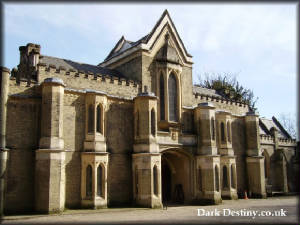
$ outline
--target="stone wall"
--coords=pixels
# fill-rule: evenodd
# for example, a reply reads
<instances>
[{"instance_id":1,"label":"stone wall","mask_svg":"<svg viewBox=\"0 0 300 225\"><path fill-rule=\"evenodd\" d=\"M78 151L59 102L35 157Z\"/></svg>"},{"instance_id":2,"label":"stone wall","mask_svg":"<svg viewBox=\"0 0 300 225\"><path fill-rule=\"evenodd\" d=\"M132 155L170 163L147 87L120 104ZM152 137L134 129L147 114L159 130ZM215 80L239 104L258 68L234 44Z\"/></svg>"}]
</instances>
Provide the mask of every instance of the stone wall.
<instances>
[{"instance_id":1,"label":"stone wall","mask_svg":"<svg viewBox=\"0 0 300 225\"><path fill-rule=\"evenodd\" d=\"M185 106L192 106L194 102L193 88L192 73L192 68L186 67L182 67L181 79L182 95L182 105Z\"/></svg>"},{"instance_id":2,"label":"stone wall","mask_svg":"<svg viewBox=\"0 0 300 225\"><path fill-rule=\"evenodd\" d=\"M81 89L91 89L99 91L105 92L110 95L131 98L137 95L139 87L139 83L137 81L122 79L115 77L98 74L91 74L93 73L88 74L81 72L77 71L71 72L73 71L68 71L51 67L47 67L39 64L38 69L38 79L40 83L46 78L52 77L56 77L62 79L64 83L68 88Z\"/></svg>"},{"instance_id":3,"label":"stone wall","mask_svg":"<svg viewBox=\"0 0 300 225\"><path fill-rule=\"evenodd\" d=\"M194 134L196 130L195 131L194 118L194 111L191 109L183 109L182 112L181 123L182 121L182 131L183 133L187 133Z\"/></svg>"},{"instance_id":4,"label":"stone wall","mask_svg":"<svg viewBox=\"0 0 300 225\"><path fill-rule=\"evenodd\" d=\"M65 198L65 204L66 208L80 208L81 206L81 195L80 197L81 189L81 153L77 151L72 150L70 151L65 153L65 177L66 175L65 183L66 187Z\"/></svg>"},{"instance_id":5,"label":"stone wall","mask_svg":"<svg viewBox=\"0 0 300 225\"><path fill-rule=\"evenodd\" d=\"M71 92L66 91L64 97L64 116L63 125L64 123L63 131L63 135L65 150L76 151L83 151L83 144L85 136L85 99L85 95L83 94Z\"/></svg>"},{"instance_id":6,"label":"stone wall","mask_svg":"<svg viewBox=\"0 0 300 225\"><path fill-rule=\"evenodd\" d=\"M294 167L293 169L294 164L293 162L295 155L295 148L291 146L290 147L279 145L279 149L283 148L284 149L283 154L284 152L284 160L286 163L286 168L288 184L288 190L292 192L297 190L295 190L296 179L298 179L299 178L294 175ZM276 152L274 143L270 143L268 144L262 144L261 147L262 152L266 151L270 160L270 173L269 177L268 184L271 184L276 183L276 180L279 176L275 173L273 168L276 167L276 162L275 164L274 157ZM266 142L266 140L263 141Z\"/></svg>"},{"instance_id":7,"label":"stone wall","mask_svg":"<svg viewBox=\"0 0 300 225\"><path fill-rule=\"evenodd\" d=\"M142 82L143 88L145 85L148 86L151 91L151 92L156 93L156 75L157 77L156 71L155 60L154 62L153 58L146 55L142 55Z\"/></svg>"},{"instance_id":8,"label":"stone wall","mask_svg":"<svg viewBox=\"0 0 300 225\"><path fill-rule=\"evenodd\" d=\"M194 97L193 104L196 105L203 102L210 102L216 107L216 111L221 110L223 110L231 112L232 114L239 115L244 115L249 111L249 107L243 103L236 102L232 102L224 100L217 99L210 96L206 96L202 95L194 94Z\"/></svg>"},{"instance_id":9,"label":"stone wall","mask_svg":"<svg viewBox=\"0 0 300 225\"><path fill-rule=\"evenodd\" d=\"M141 82L142 80L141 73L142 75L142 59L140 56L136 56L138 57L133 58L126 62L120 65L115 67L114 69L122 73L126 78L134 80Z\"/></svg>"},{"instance_id":10,"label":"stone wall","mask_svg":"<svg viewBox=\"0 0 300 225\"><path fill-rule=\"evenodd\" d=\"M132 194L132 188L131 165L132 160L131 157L133 142L133 103L130 101L117 101L111 99L110 98L108 102L109 108L107 112L106 132L106 139L109 155L108 182L108 187L109 205L119 205L128 204L131 202Z\"/></svg>"},{"instance_id":11,"label":"stone wall","mask_svg":"<svg viewBox=\"0 0 300 225\"><path fill-rule=\"evenodd\" d=\"M237 193L240 194L244 194L244 190L248 190L247 172L246 165L246 144L245 127L244 118L242 117L232 117L232 146L234 153L236 157L236 162L237 184Z\"/></svg>"},{"instance_id":12,"label":"stone wall","mask_svg":"<svg viewBox=\"0 0 300 225\"><path fill-rule=\"evenodd\" d=\"M12 213L28 211L32 211L34 207L34 175L35 155L35 151L38 146L40 127L40 101L36 100L21 98L14 98L10 97L8 101L7 114L7 145L9 148L9 157L7 165L7 178L5 198L5 209L6 213Z\"/></svg>"}]
</instances>

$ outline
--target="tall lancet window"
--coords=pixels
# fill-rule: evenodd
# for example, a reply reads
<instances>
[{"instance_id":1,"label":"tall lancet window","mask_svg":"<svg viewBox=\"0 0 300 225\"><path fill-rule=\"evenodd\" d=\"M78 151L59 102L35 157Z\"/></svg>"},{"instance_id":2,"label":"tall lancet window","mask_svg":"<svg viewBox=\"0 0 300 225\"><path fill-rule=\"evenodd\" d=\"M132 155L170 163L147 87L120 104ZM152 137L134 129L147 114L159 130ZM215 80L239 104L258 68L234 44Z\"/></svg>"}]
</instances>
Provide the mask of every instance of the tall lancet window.
<instances>
[{"instance_id":1,"label":"tall lancet window","mask_svg":"<svg viewBox=\"0 0 300 225\"><path fill-rule=\"evenodd\" d=\"M165 98L164 100L165 93L164 82L164 78L162 74L160 76L160 94L159 98L160 102L160 120L165 120Z\"/></svg>"},{"instance_id":2,"label":"tall lancet window","mask_svg":"<svg viewBox=\"0 0 300 225\"><path fill-rule=\"evenodd\" d=\"M158 173L156 164L153 168L153 185L154 193L157 197L158 193Z\"/></svg>"},{"instance_id":3,"label":"tall lancet window","mask_svg":"<svg viewBox=\"0 0 300 225\"><path fill-rule=\"evenodd\" d=\"M97 195L101 197L104 197L103 184L103 171L104 173L102 165L99 165L97 169Z\"/></svg>"},{"instance_id":4,"label":"tall lancet window","mask_svg":"<svg viewBox=\"0 0 300 225\"><path fill-rule=\"evenodd\" d=\"M231 187L234 188L235 188L236 184L235 179L235 168L233 164L231 166Z\"/></svg>"},{"instance_id":5,"label":"tall lancet window","mask_svg":"<svg viewBox=\"0 0 300 225\"><path fill-rule=\"evenodd\" d=\"M89 105L88 110L88 133L90 133L94 132L94 107L91 103L91 105Z\"/></svg>"},{"instance_id":6,"label":"tall lancet window","mask_svg":"<svg viewBox=\"0 0 300 225\"><path fill-rule=\"evenodd\" d=\"M178 121L177 114L177 84L175 76L173 73L171 73L168 80L168 85L169 103L169 120L172 121Z\"/></svg>"},{"instance_id":7,"label":"tall lancet window","mask_svg":"<svg viewBox=\"0 0 300 225\"><path fill-rule=\"evenodd\" d=\"M215 140L215 122L213 116L211 119L211 130L212 140Z\"/></svg>"},{"instance_id":8,"label":"tall lancet window","mask_svg":"<svg viewBox=\"0 0 300 225\"><path fill-rule=\"evenodd\" d=\"M151 133L154 137L156 133L156 125L155 112L153 108L151 111Z\"/></svg>"},{"instance_id":9,"label":"tall lancet window","mask_svg":"<svg viewBox=\"0 0 300 225\"><path fill-rule=\"evenodd\" d=\"M228 186L228 182L227 171L227 167L225 166L223 166L223 188L227 188Z\"/></svg>"},{"instance_id":10,"label":"tall lancet window","mask_svg":"<svg viewBox=\"0 0 300 225\"><path fill-rule=\"evenodd\" d=\"M231 142L231 134L230 123L228 120L227 125L227 137L229 142Z\"/></svg>"},{"instance_id":11,"label":"tall lancet window","mask_svg":"<svg viewBox=\"0 0 300 225\"><path fill-rule=\"evenodd\" d=\"M215 187L216 191L220 192L219 191L219 170L217 165L215 165Z\"/></svg>"},{"instance_id":12,"label":"tall lancet window","mask_svg":"<svg viewBox=\"0 0 300 225\"><path fill-rule=\"evenodd\" d=\"M86 195L87 197L91 197L92 195L92 168L89 164L86 169Z\"/></svg>"},{"instance_id":13,"label":"tall lancet window","mask_svg":"<svg viewBox=\"0 0 300 225\"><path fill-rule=\"evenodd\" d=\"M221 141L224 142L225 142L225 127L223 122L221 122Z\"/></svg>"},{"instance_id":14,"label":"tall lancet window","mask_svg":"<svg viewBox=\"0 0 300 225\"><path fill-rule=\"evenodd\" d=\"M101 130L102 124L102 117L101 113L102 114L100 105L98 105L97 108L97 132L102 133L102 128Z\"/></svg>"}]
</instances>

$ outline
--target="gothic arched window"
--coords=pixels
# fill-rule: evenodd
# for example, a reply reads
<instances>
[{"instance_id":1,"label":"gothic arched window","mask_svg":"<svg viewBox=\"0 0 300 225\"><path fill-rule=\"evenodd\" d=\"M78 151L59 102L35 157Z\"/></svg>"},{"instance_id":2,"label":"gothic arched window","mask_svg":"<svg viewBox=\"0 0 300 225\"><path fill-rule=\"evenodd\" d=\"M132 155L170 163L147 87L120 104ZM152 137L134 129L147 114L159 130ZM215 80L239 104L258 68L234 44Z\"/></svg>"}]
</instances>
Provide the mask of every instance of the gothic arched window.
<instances>
[{"instance_id":1,"label":"gothic arched window","mask_svg":"<svg viewBox=\"0 0 300 225\"><path fill-rule=\"evenodd\" d=\"M156 130L155 112L153 108L151 111L151 133L154 137L155 136Z\"/></svg>"},{"instance_id":2,"label":"gothic arched window","mask_svg":"<svg viewBox=\"0 0 300 225\"><path fill-rule=\"evenodd\" d=\"M157 197L158 193L158 170L156 164L153 168L153 183L154 193Z\"/></svg>"},{"instance_id":3,"label":"gothic arched window","mask_svg":"<svg viewBox=\"0 0 300 225\"><path fill-rule=\"evenodd\" d=\"M97 130L96 128L97 132L102 133L102 128L101 130L102 122L102 114L100 105L98 105L97 108Z\"/></svg>"},{"instance_id":4,"label":"gothic arched window","mask_svg":"<svg viewBox=\"0 0 300 225\"><path fill-rule=\"evenodd\" d=\"M216 191L219 191L219 170L217 164L215 167L215 185Z\"/></svg>"},{"instance_id":5,"label":"gothic arched window","mask_svg":"<svg viewBox=\"0 0 300 225\"><path fill-rule=\"evenodd\" d=\"M168 80L168 85L169 103L169 120L172 121L176 121L178 120L177 115L177 84L175 75L172 73L171 73Z\"/></svg>"},{"instance_id":6,"label":"gothic arched window","mask_svg":"<svg viewBox=\"0 0 300 225\"><path fill-rule=\"evenodd\" d=\"M227 125L227 133L228 141L231 142L231 134L230 123L228 120Z\"/></svg>"},{"instance_id":7,"label":"gothic arched window","mask_svg":"<svg viewBox=\"0 0 300 225\"><path fill-rule=\"evenodd\" d=\"M264 153L263 151L262 156L264 156L264 168L265 178L267 179L269 177L269 173L270 161L269 156L266 150L264 150Z\"/></svg>"},{"instance_id":8,"label":"gothic arched window","mask_svg":"<svg viewBox=\"0 0 300 225\"><path fill-rule=\"evenodd\" d=\"M228 182L227 171L227 167L225 166L223 166L223 188L227 188L228 186Z\"/></svg>"},{"instance_id":9,"label":"gothic arched window","mask_svg":"<svg viewBox=\"0 0 300 225\"><path fill-rule=\"evenodd\" d=\"M213 116L211 119L211 128L212 140L215 140L215 122Z\"/></svg>"},{"instance_id":10,"label":"gothic arched window","mask_svg":"<svg viewBox=\"0 0 300 225\"><path fill-rule=\"evenodd\" d=\"M99 165L97 169L97 195L101 197L105 196L104 195L103 186L103 176L104 178L103 174L104 170L102 166L103 165Z\"/></svg>"},{"instance_id":11,"label":"gothic arched window","mask_svg":"<svg viewBox=\"0 0 300 225\"><path fill-rule=\"evenodd\" d=\"M139 184L138 175L138 170L136 166L135 169L135 194L137 197L138 193L138 188Z\"/></svg>"},{"instance_id":12,"label":"gothic arched window","mask_svg":"<svg viewBox=\"0 0 300 225\"><path fill-rule=\"evenodd\" d=\"M198 187L199 191L202 191L202 171L200 167L198 169Z\"/></svg>"},{"instance_id":13,"label":"gothic arched window","mask_svg":"<svg viewBox=\"0 0 300 225\"><path fill-rule=\"evenodd\" d=\"M223 122L221 122L221 141L224 142L225 142L225 127Z\"/></svg>"},{"instance_id":14,"label":"gothic arched window","mask_svg":"<svg viewBox=\"0 0 300 225\"><path fill-rule=\"evenodd\" d=\"M165 120L165 94L164 79L163 74L161 74L160 77L160 97L159 95L160 103L160 120Z\"/></svg>"},{"instance_id":15,"label":"gothic arched window","mask_svg":"<svg viewBox=\"0 0 300 225\"><path fill-rule=\"evenodd\" d=\"M136 114L136 136L137 136L141 135L138 133L140 133L139 128L139 111L137 111Z\"/></svg>"},{"instance_id":16,"label":"gothic arched window","mask_svg":"<svg viewBox=\"0 0 300 225\"><path fill-rule=\"evenodd\" d=\"M94 107L91 103L91 105L89 105L88 110L88 133L90 133L94 132Z\"/></svg>"},{"instance_id":17,"label":"gothic arched window","mask_svg":"<svg viewBox=\"0 0 300 225\"><path fill-rule=\"evenodd\" d=\"M91 165L88 165L86 169L86 195L87 197L91 197L92 195L92 169Z\"/></svg>"},{"instance_id":18,"label":"gothic arched window","mask_svg":"<svg viewBox=\"0 0 300 225\"><path fill-rule=\"evenodd\" d=\"M231 187L234 188L236 187L236 183L235 168L233 163L231 166Z\"/></svg>"}]
</instances>

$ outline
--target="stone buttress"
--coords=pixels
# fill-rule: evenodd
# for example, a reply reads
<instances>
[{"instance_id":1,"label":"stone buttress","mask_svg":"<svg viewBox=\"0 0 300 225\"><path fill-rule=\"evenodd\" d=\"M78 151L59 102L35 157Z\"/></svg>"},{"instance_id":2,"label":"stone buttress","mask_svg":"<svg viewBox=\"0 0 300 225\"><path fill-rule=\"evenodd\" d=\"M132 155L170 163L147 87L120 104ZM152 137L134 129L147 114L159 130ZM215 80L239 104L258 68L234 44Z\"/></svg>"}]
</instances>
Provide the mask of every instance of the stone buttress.
<instances>
[{"instance_id":1,"label":"stone buttress","mask_svg":"<svg viewBox=\"0 0 300 225\"><path fill-rule=\"evenodd\" d=\"M232 121L230 112L222 111L216 112L218 135L218 143L220 155L220 166L221 188L221 194L223 199L238 199L237 193L236 160L232 146L232 130L231 125Z\"/></svg>"},{"instance_id":2,"label":"stone buttress","mask_svg":"<svg viewBox=\"0 0 300 225\"><path fill-rule=\"evenodd\" d=\"M101 92L87 90L85 98L86 104L85 103L86 111L86 123L84 149L81 155L81 203L83 208L106 208L108 199L107 195L107 185L108 163L109 159L106 144L106 132L105 125L107 106L107 95Z\"/></svg>"},{"instance_id":3,"label":"stone buttress","mask_svg":"<svg viewBox=\"0 0 300 225\"><path fill-rule=\"evenodd\" d=\"M6 127L7 109L7 105L9 86L9 80L10 70L4 67L0 67L1 69L0 86L1 90L0 103L0 133L0 185L0 218L1 218L3 214L4 204L5 182L6 174L6 170L8 155L8 150L6 147Z\"/></svg>"},{"instance_id":4,"label":"stone buttress","mask_svg":"<svg viewBox=\"0 0 300 225\"><path fill-rule=\"evenodd\" d=\"M157 97L152 93L148 93L146 88L145 93L140 93L134 100L134 152L132 156L133 191L133 196L135 204L143 207L160 208L162 207L161 188L161 156L157 142Z\"/></svg>"},{"instance_id":5,"label":"stone buttress","mask_svg":"<svg viewBox=\"0 0 300 225\"><path fill-rule=\"evenodd\" d=\"M200 203L207 203L218 204L222 202L221 196L220 185L220 155L218 155L216 143L215 113L215 108L212 104L208 103L200 103L195 109L194 116L194 120L197 130L198 141L196 157L196 182L195 188L196 200Z\"/></svg>"},{"instance_id":6,"label":"stone buttress","mask_svg":"<svg viewBox=\"0 0 300 225\"><path fill-rule=\"evenodd\" d=\"M65 200L65 156L63 134L63 115L64 93L64 88L65 86L62 80L57 78L48 78L41 84L42 92L42 107L41 130L41 136L39 144L39 148L36 152L35 179L36 196L35 201L36 211L49 213L52 212L59 212L64 210Z\"/></svg>"},{"instance_id":7,"label":"stone buttress","mask_svg":"<svg viewBox=\"0 0 300 225\"><path fill-rule=\"evenodd\" d=\"M255 197L266 198L265 178L264 169L264 158L261 154L260 148L259 123L259 119L258 115L253 112L248 112L245 117L246 131L246 136L247 156L246 160L248 177L248 185L250 196Z\"/></svg>"}]
</instances>

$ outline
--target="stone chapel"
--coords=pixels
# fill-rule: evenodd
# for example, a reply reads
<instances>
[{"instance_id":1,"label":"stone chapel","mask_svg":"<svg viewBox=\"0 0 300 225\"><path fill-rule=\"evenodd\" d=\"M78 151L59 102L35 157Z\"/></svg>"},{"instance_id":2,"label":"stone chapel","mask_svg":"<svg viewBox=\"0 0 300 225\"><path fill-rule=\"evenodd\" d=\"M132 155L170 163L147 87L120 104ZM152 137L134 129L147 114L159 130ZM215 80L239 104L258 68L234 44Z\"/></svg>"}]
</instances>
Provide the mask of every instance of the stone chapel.
<instances>
[{"instance_id":1,"label":"stone chapel","mask_svg":"<svg viewBox=\"0 0 300 225\"><path fill-rule=\"evenodd\" d=\"M251 198L264 198L276 193L295 192L298 188L296 180L299 174L299 161L296 152L296 142L274 117L270 119L263 118L251 111L245 102L235 102L221 96L214 90L193 85L192 76L193 59L185 47L167 10L166 9L151 31L138 41L130 41L122 37L104 60L96 66L42 54L40 45L31 43L20 47L20 63L11 70L1 66L1 144L0 148L1 164L1 197L4 213L19 213L27 211L34 211L44 213L59 212L67 208L98 208L116 206L138 206L154 208L167 204L219 204L224 199L244 198L245 191Z\"/></svg>"}]
</instances>

